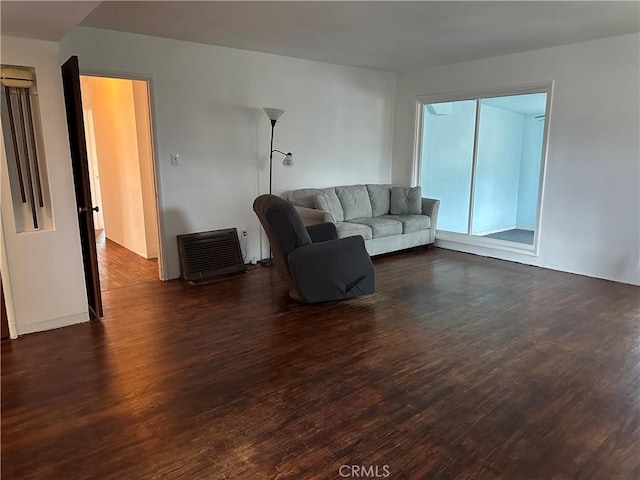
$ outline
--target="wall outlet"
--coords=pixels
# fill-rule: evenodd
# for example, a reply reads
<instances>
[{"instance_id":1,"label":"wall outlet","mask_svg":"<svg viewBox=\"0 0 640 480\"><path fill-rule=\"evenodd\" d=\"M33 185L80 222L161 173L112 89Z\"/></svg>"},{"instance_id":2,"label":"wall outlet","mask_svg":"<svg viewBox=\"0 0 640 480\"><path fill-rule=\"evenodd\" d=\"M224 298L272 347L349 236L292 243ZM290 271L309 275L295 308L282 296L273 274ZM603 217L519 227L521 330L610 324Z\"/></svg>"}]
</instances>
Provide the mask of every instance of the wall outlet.
<instances>
[{"instance_id":1,"label":"wall outlet","mask_svg":"<svg viewBox=\"0 0 640 480\"><path fill-rule=\"evenodd\" d=\"M244 240L245 239L248 237L248 233L247 230L242 230L241 232L241 236Z\"/></svg>"}]
</instances>

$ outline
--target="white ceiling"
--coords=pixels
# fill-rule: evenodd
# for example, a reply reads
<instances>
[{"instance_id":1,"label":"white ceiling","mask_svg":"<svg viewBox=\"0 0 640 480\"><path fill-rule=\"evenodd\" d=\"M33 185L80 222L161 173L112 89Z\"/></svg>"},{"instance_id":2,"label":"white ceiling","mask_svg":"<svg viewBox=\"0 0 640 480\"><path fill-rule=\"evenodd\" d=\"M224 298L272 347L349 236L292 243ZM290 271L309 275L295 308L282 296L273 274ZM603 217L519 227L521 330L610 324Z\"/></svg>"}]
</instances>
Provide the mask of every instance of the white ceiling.
<instances>
[{"instance_id":1,"label":"white ceiling","mask_svg":"<svg viewBox=\"0 0 640 480\"><path fill-rule=\"evenodd\" d=\"M392 71L404 71L431 65L445 64L513 53L640 31L640 3L635 1L566 1L435 2L359 1L236 2L126 1L84 2L22 2L2 1L2 33L58 41L79 20L80 25L231 47L326 62Z\"/></svg>"},{"instance_id":2,"label":"white ceiling","mask_svg":"<svg viewBox=\"0 0 640 480\"><path fill-rule=\"evenodd\" d=\"M2 35L58 42L89 13L102 2L98 1L8 1L1 0L0 5L0 31Z\"/></svg>"}]
</instances>

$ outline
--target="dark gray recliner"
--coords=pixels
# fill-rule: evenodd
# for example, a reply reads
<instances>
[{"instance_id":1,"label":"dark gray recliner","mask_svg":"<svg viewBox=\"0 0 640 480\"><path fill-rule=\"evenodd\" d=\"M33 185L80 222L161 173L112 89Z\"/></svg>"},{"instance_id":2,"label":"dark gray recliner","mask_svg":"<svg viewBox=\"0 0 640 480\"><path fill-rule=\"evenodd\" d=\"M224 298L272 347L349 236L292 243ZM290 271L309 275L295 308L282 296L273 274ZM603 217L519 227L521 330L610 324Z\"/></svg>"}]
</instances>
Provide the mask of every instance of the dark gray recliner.
<instances>
[{"instance_id":1,"label":"dark gray recliner","mask_svg":"<svg viewBox=\"0 0 640 480\"><path fill-rule=\"evenodd\" d=\"M351 298L375 292L375 271L361 236L355 236L338 239L335 225L331 223L323 223L305 227L299 215L291 203L275 195L261 195L253 202L253 207L268 237L276 266L281 277L290 286L290 295L297 300L312 303Z\"/></svg>"}]
</instances>

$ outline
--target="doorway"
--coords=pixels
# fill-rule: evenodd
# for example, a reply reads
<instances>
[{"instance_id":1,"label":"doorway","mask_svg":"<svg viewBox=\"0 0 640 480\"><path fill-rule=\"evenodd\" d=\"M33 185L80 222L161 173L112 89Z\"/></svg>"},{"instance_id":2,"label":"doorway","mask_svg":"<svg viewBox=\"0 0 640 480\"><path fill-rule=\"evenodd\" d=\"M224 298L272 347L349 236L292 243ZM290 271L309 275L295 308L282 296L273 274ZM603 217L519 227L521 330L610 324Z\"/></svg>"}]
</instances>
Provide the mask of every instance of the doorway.
<instances>
[{"instance_id":1,"label":"doorway","mask_svg":"<svg viewBox=\"0 0 640 480\"><path fill-rule=\"evenodd\" d=\"M80 75L80 83L91 200L94 207L93 218L100 284L100 290L104 293L115 288L129 287L135 284L161 278L157 261L160 254L156 189L154 168L151 119L149 105L149 86L146 80L98 76Z\"/></svg>"}]
</instances>

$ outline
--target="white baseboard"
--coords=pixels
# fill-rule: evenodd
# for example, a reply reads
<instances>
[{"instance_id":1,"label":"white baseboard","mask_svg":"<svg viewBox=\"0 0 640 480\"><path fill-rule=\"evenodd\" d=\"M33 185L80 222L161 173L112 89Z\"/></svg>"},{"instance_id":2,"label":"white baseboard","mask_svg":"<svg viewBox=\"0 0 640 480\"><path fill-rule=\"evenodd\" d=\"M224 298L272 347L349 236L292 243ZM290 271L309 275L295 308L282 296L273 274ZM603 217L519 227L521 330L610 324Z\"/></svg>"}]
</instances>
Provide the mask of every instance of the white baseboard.
<instances>
[{"instance_id":1,"label":"white baseboard","mask_svg":"<svg viewBox=\"0 0 640 480\"><path fill-rule=\"evenodd\" d=\"M437 231L436 246L448 249L508 260L512 260L530 264L529 261L522 260L512 256L512 254L516 254L522 258L531 257L537 257L537 249L532 245L519 243L472 235L459 234L450 232L443 232ZM502 257L503 253L508 257Z\"/></svg>"},{"instance_id":2,"label":"white baseboard","mask_svg":"<svg viewBox=\"0 0 640 480\"><path fill-rule=\"evenodd\" d=\"M89 320L89 316L88 312L82 312L76 314L40 322L23 325L18 325L18 335L33 333L50 330L76 324L85 322Z\"/></svg>"},{"instance_id":3,"label":"white baseboard","mask_svg":"<svg viewBox=\"0 0 640 480\"><path fill-rule=\"evenodd\" d=\"M498 248L485 245L478 245L477 240L486 241L491 239L472 238L466 241L457 239L455 234L451 234L446 231L443 235L450 238L442 239L442 234L438 234L440 238L436 239L435 245L440 248L492 258L514 262L562 272L627 284L640 286L640 282L635 279L631 280L610 275L604 275L593 272L587 272L575 269L560 268L540 261L537 252L533 250L527 251L511 247L501 246ZM494 242L501 242L495 239Z\"/></svg>"}]
</instances>

